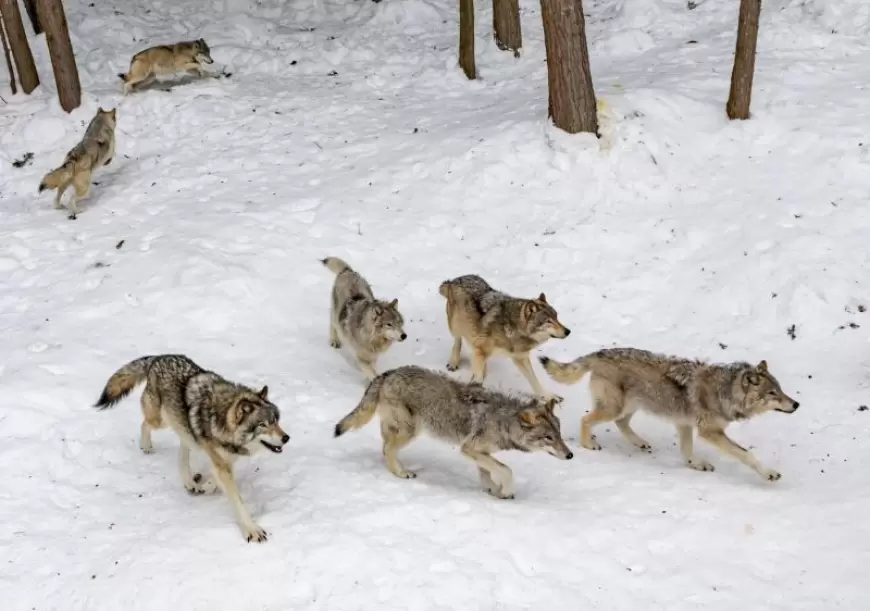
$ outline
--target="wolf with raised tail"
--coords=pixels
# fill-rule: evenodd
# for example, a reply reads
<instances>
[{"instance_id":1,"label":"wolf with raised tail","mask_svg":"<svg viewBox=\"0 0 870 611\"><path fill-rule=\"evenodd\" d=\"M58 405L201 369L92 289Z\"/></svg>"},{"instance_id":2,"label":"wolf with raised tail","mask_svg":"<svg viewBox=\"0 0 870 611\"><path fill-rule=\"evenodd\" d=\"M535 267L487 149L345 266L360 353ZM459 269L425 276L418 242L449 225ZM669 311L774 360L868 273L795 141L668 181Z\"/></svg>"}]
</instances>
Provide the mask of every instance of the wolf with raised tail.
<instances>
[{"instance_id":1,"label":"wolf with raised tail","mask_svg":"<svg viewBox=\"0 0 870 611\"><path fill-rule=\"evenodd\" d=\"M746 420L769 411L792 413L798 409L799 403L784 393L778 381L770 372L764 359L756 367L746 362L712 364L630 348L610 348L585 355L569 363L564 363L545 357L539 359L545 370L555 381L565 384L577 383L589 372L593 407L581 420L580 441L584 448L595 450L602 449L591 433L593 425L613 421L627 440L641 449L648 450L650 445L635 433L629 423L635 411L642 410L671 421L677 429L680 450L687 466L700 471L714 471L714 466L694 454L693 443L694 432L720 451L738 460L755 471L767 481L780 480L781 474L762 465L751 452L730 439L724 432L730 422Z\"/></svg>"},{"instance_id":2,"label":"wolf with raised tail","mask_svg":"<svg viewBox=\"0 0 870 611\"><path fill-rule=\"evenodd\" d=\"M281 453L289 438L279 425L280 411L268 398L268 387L257 391L225 379L215 373L205 370L184 355L144 356L123 366L111 376L95 406L101 410L111 407L124 398L142 381L146 383L141 399L143 418L140 435L140 449L147 454L153 452L151 433L155 429L170 427L180 438L178 470L184 487L191 494L212 493L221 488L231 502L236 521L247 541L266 541L267 533L253 521L241 498L233 474L233 463L239 456L249 456L264 449L275 454ZM190 451L195 449L203 451L212 463L212 477L190 474Z\"/></svg>"}]
</instances>

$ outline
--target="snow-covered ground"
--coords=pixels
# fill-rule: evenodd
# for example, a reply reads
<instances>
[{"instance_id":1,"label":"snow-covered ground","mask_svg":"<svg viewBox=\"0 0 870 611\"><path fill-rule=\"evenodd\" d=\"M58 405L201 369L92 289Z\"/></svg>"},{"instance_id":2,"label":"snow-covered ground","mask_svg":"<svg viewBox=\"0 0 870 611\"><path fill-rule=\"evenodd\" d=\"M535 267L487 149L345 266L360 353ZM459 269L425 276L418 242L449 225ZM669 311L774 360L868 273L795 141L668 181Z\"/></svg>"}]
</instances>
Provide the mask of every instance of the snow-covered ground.
<instances>
[{"instance_id":1,"label":"snow-covered ground","mask_svg":"<svg viewBox=\"0 0 870 611\"><path fill-rule=\"evenodd\" d=\"M868 477L870 380L868 249L870 178L870 10L865 0L767 0L764 4L751 122L728 123L724 118L738 1L630 0L585 2L596 93L604 100L601 140L563 135L546 124L546 73L538 4L522 2L525 48L519 61L492 43L490 3L477 3L478 82L467 82L456 66L457 3L445 0L201 0L137 2L72 0L65 4L85 92L82 107L68 115L59 110L43 37L31 41L44 84L32 96L13 96L0 85L0 299L0 605L5 610L322 610L718 609L856 610L870 604L865 572L870 556ZM539 351L566 359L613 343L717 360L768 360L772 371L803 407L795 415L771 414L733 428L733 435L784 476L775 485L699 443L715 474L683 468L671 427L641 415L635 428L655 444L651 456L635 450L611 427L600 427L601 453L579 450L571 463L541 455L503 454L518 481L515 501L498 501L479 491L475 469L453 449L423 438L402 452L419 479L399 481L383 468L377 424L334 441L331 426L356 404L365 386L360 372L326 342L330 274L317 260L341 255L367 276L380 296L399 298L410 338L387 353L380 368L412 363L443 369L450 345L438 283L460 273L479 273L503 290L523 296L545 292L573 334ZM156 455L138 451L139 393L105 414L91 408L110 373L133 357L179 351L234 380L269 385L292 439L285 454L238 463L241 493L271 540L260 546L243 542L224 497L188 497L177 480L176 439L169 431L155 433ZM42 175L58 165L98 106L118 106L117 153L73 223L35 191ZM204 36L233 77L121 97L117 74L146 45ZM590 407L586 386L558 387L538 370L544 384L567 397L561 412L565 436L575 448L579 417ZM509 360L491 361L489 384L528 390ZM11 163L29 151L34 161L18 169Z\"/></svg>"}]
</instances>

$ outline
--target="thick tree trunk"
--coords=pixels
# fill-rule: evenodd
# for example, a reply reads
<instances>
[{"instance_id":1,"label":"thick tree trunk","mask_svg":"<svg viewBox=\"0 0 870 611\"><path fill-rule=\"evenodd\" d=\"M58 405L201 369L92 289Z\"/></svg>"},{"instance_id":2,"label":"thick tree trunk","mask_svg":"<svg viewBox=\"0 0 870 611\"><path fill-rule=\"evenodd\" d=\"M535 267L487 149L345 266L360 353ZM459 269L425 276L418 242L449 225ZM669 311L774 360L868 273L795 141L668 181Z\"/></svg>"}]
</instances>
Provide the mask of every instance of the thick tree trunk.
<instances>
[{"instance_id":1,"label":"thick tree trunk","mask_svg":"<svg viewBox=\"0 0 870 611\"><path fill-rule=\"evenodd\" d=\"M37 35L41 34L43 30L39 22L36 4L36 0L23 0L27 14L32 25L35 34Z\"/></svg>"},{"instance_id":2,"label":"thick tree trunk","mask_svg":"<svg viewBox=\"0 0 870 611\"><path fill-rule=\"evenodd\" d=\"M512 50L515 57L519 57L519 50L522 46L522 35L519 8L519 0L493 0L493 25L495 42L500 50Z\"/></svg>"},{"instance_id":3,"label":"thick tree trunk","mask_svg":"<svg viewBox=\"0 0 870 611\"><path fill-rule=\"evenodd\" d=\"M63 7L60 0L37 0L38 17L41 24L44 29L61 106L68 113L81 104L81 93L80 82Z\"/></svg>"},{"instance_id":4,"label":"thick tree trunk","mask_svg":"<svg viewBox=\"0 0 870 611\"><path fill-rule=\"evenodd\" d=\"M2 41L2 46L6 63L10 81L11 91L13 95L17 94L17 86L12 61L5 31L5 27L3 24L2 16L0 16L0 41Z\"/></svg>"},{"instance_id":5,"label":"thick tree trunk","mask_svg":"<svg viewBox=\"0 0 870 611\"><path fill-rule=\"evenodd\" d=\"M23 92L29 94L40 84L34 61L27 39L17 2L17 0L0 0L0 9L8 38L8 42L14 59L20 82Z\"/></svg>"},{"instance_id":6,"label":"thick tree trunk","mask_svg":"<svg viewBox=\"0 0 870 611\"><path fill-rule=\"evenodd\" d=\"M548 107L549 113L557 127L569 133L587 132L598 134L597 110L589 63L582 4L581 0L541 0L547 62L549 99Z\"/></svg>"},{"instance_id":7,"label":"thick tree trunk","mask_svg":"<svg viewBox=\"0 0 870 611\"><path fill-rule=\"evenodd\" d=\"M459 0L459 27L460 31L459 40L459 64L469 80L477 77L476 69L474 43L474 5L473 0Z\"/></svg>"},{"instance_id":8,"label":"thick tree trunk","mask_svg":"<svg viewBox=\"0 0 870 611\"><path fill-rule=\"evenodd\" d=\"M750 108L761 4L761 0L741 0L740 5L736 48L729 96L726 107L727 114L730 119L748 119L750 115Z\"/></svg>"}]
</instances>

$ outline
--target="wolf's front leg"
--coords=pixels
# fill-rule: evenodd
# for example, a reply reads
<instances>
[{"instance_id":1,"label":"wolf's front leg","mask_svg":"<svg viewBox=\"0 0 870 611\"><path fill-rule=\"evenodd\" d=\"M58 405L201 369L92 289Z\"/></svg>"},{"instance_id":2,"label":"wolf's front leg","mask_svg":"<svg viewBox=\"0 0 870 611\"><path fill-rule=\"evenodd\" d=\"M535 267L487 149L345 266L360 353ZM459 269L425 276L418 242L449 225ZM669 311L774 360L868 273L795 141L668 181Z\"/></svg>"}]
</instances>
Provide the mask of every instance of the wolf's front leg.
<instances>
[{"instance_id":1,"label":"wolf's front leg","mask_svg":"<svg viewBox=\"0 0 870 611\"><path fill-rule=\"evenodd\" d=\"M210 455L212 459L213 472L220 486L231 503L236 521L246 541L263 542L267 540L267 532L254 522L243 503L234 478L231 465L218 456Z\"/></svg>"},{"instance_id":2,"label":"wolf's front leg","mask_svg":"<svg viewBox=\"0 0 870 611\"><path fill-rule=\"evenodd\" d=\"M699 430L699 431L699 436L724 453L729 455L756 471L761 477L768 481L776 481L781 478L781 474L774 470L764 467L755 457L752 453L736 443L727 436L723 430Z\"/></svg>"},{"instance_id":3,"label":"wolf's front leg","mask_svg":"<svg viewBox=\"0 0 870 611\"><path fill-rule=\"evenodd\" d=\"M511 470L505 465L488 454L474 449L464 444L461 450L462 454L476 463L481 471L485 471L492 486L484 486L490 494L502 499L514 499L514 492L512 474ZM482 484L483 482L483 476L481 472Z\"/></svg>"},{"instance_id":4,"label":"wolf's front leg","mask_svg":"<svg viewBox=\"0 0 870 611\"><path fill-rule=\"evenodd\" d=\"M536 394L546 400L555 400L560 403L564 400L563 397L546 392L541 385L532 368L528 354L511 358L514 363L528 382Z\"/></svg>"},{"instance_id":5,"label":"wolf's front leg","mask_svg":"<svg viewBox=\"0 0 870 611\"><path fill-rule=\"evenodd\" d=\"M370 383L378 375L375 368L376 366L377 357L363 356L357 354L358 365Z\"/></svg>"}]
</instances>

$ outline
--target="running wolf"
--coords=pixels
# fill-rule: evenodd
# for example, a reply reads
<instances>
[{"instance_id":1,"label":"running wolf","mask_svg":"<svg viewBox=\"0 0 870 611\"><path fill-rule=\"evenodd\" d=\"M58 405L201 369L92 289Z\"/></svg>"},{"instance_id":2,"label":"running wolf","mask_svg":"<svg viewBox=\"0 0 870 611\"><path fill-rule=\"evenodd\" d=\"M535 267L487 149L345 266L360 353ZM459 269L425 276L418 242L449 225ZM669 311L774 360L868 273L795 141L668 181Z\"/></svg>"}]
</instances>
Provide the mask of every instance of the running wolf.
<instances>
[{"instance_id":1,"label":"running wolf","mask_svg":"<svg viewBox=\"0 0 870 611\"><path fill-rule=\"evenodd\" d=\"M475 275L466 275L441 283L439 293L446 298L446 311L449 330L455 339L447 369L454 372L459 366L463 338L471 345L472 352L471 363L473 375L472 381L483 383L485 376L486 362L493 353L501 353L509 356L536 393L545 398L554 398L561 402L561 397L545 392L533 371L529 356L531 351L551 338L567 338L571 331L559 322L557 312L547 301L543 293L536 299L526 299L513 297L493 289L482 277Z\"/></svg>"},{"instance_id":2,"label":"running wolf","mask_svg":"<svg viewBox=\"0 0 870 611\"><path fill-rule=\"evenodd\" d=\"M446 442L459 445L462 455L476 463L483 488L493 496L505 499L514 498L512 472L507 466L492 457L492 453L503 450L544 451L566 461L574 456L561 438L559 419L553 414L556 401L552 399L545 401L539 397L519 398L488 389L477 383L462 383L443 374L415 366L404 366L381 374L370 383L357 407L335 426L335 437L368 424L377 411L380 417L384 459L388 470L399 478L415 478L416 474L406 469L397 459L397 452L421 432L425 431Z\"/></svg>"},{"instance_id":3,"label":"running wolf","mask_svg":"<svg viewBox=\"0 0 870 611\"><path fill-rule=\"evenodd\" d=\"M178 466L184 489L193 494L213 493L220 487L230 500L237 523L247 541L266 541L267 533L253 521L242 501L233 474L232 463L240 456L249 456L264 448L273 453L281 453L289 438L279 425L280 410L267 399L268 388L264 386L259 392L229 381L214 373L203 369L184 355L144 356L125 365L111 376L95 406L101 410L111 407L125 397L142 381L147 382L140 401L144 417L141 427L140 448L145 454L153 452L151 431L169 426L180 438ZM203 450L212 464L213 478L191 474L189 461L191 449Z\"/></svg>"},{"instance_id":4,"label":"running wolf","mask_svg":"<svg viewBox=\"0 0 870 611\"><path fill-rule=\"evenodd\" d=\"M90 122L81 141L68 152L61 166L45 175L39 185L39 194L48 189L57 189L55 200L55 208L62 209L61 198L68 187L73 186L74 192L69 201L69 219L75 220L77 216L77 200L85 197L90 190L92 173L98 168L109 164L113 159L115 148L116 109L104 110L99 107L97 113Z\"/></svg>"},{"instance_id":5,"label":"running wolf","mask_svg":"<svg viewBox=\"0 0 870 611\"><path fill-rule=\"evenodd\" d=\"M195 72L201 77L209 75L201 64L212 64L213 60L210 55L210 49L203 38L193 41L185 41L170 45L160 45L148 48L134 55L131 60L129 72L117 74L124 83L124 95L128 94L137 86L149 83L158 77L174 75L183 72L188 73Z\"/></svg>"},{"instance_id":6,"label":"running wolf","mask_svg":"<svg viewBox=\"0 0 870 611\"><path fill-rule=\"evenodd\" d=\"M375 367L379 355L384 352L397 340L401 342L408 338L403 328L404 320L398 308L398 299L388 302L375 299L371 287L367 281L344 261L335 257L328 257L320 261L336 275L332 291L329 332L329 342L332 347L338 349L344 343L349 344L355 355L357 362L369 381L378 376Z\"/></svg>"},{"instance_id":7,"label":"running wolf","mask_svg":"<svg viewBox=\"0 0 870 611\"><path fill-rule=\"evenodd\" d=\"M566 364L544 357L539 359L547 372L555 381L572 385L590 372L590 388L593 399L593 410L581 418L580 443L589 450L602 449L591 434L592 426L602 422L615 421L618 429L631 443L642 449L649 449L649 444L637 435L629 425L634 412L641 409L671 421L677 429L680 450L687 466L700 471L714 471L711 464L695 456L693 449L694 428L698 430L699 437L756 471L764 480L779 481L781 474L765 467L750 452L733 441L724 432L729 423L748 419L769 411L792 413L798 409L799 403L785 394L763 359L756 367L744 362L715 364L669 356L631 348L613 348L591 353Z\"/></svg>"}]
</instances>

